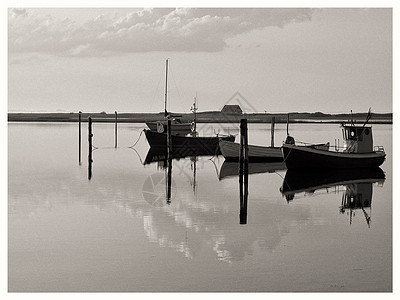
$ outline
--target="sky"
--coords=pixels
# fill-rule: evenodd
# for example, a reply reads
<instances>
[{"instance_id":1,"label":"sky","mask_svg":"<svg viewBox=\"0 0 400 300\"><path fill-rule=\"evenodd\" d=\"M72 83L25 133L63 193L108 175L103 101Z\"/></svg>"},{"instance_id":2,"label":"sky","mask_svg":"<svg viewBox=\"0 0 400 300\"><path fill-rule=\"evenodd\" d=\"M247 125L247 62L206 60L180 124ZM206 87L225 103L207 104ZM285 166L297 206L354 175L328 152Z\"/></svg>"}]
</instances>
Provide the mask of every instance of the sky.
<instances>
[{"instance_id":1,"label":"sky","mask_svg":"<svg viewBox=\"0 0 400 300\"><path fill-rule=\"evenodd\" d=\"M87 112L159 112L164 110L165 60L169 58L168 111L189 113L193 100L197 94L199 110L220 110L224 104L241 104L246 112L309 112L342 113L373 111L377 113L392 112L392 10L388 8L185 8L8 8L8 112L34 112L49 111L75 112L80 110Z\"/></svg>"}]
</instances>

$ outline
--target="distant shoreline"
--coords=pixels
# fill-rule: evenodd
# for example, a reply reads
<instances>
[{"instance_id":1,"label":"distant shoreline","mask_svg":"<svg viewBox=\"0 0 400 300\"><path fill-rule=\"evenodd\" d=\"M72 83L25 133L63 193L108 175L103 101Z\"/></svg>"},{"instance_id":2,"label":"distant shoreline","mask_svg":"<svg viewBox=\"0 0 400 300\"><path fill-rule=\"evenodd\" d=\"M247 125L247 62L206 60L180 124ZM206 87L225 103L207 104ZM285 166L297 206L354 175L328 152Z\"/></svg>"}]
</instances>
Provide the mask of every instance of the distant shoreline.
<instances>
[{"instance_id":1,"label":"distant shoreline","mask_svg":"<svg viewBox=\"0 0 400 300\"><path fill-rule=\"evenodd\" d=\"M197 123L239 123L241 118L246 118L249 123L271 123L273 117L275 117L275 123L287 123L288 113L274 113L228 114L217 111L201 112L196 114ZM351 120L358 123L363 123L366 118L366 113L348 114L327 114L318 112L316 113L300 113L289 113L289 123L338 123L347 122ZM73 112L71 113L8 113L8 122L79 122L79 112ZM117 113L117 123L142 123L156 121L164 119L164 113ZM81 112L81 122L87 122L89 115L94 122L111 123L115 123L115 113L93 113ZM393 124L393 113L376 114L374 112L369 123L378 124ZM187 114L178 114L182 122L192 122L195 114L189 113ZM174 112L170 114L176 115Z\"/></svg>"}]
</instances>

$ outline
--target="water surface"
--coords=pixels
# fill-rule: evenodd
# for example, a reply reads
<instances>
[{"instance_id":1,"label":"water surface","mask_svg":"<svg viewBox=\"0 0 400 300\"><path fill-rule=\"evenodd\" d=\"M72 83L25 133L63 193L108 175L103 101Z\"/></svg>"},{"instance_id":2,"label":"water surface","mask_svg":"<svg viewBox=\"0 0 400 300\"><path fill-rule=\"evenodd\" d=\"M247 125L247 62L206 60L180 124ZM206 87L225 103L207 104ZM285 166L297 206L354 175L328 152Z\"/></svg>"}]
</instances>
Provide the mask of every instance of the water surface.
<instances>
[{"instance_id":1,"label":"water surface","mask_svg":"<svg viewBox=\"0 0 400 300\"><path fill-rule=\"evenodd\" d=\"M388 125L374 125L374 144L385 146L387 158L382 167L386 179L368 181L364 179L352 185L333 185L327 188L299 192L288 198L280 192L287 170L265 166L250 166L254 172L249 175L249 191L246 224L240 224L239 182L234 167L224 164L224 157L201 157L172 160L171 202L166 204L166 170L161 162L142 165L149 148L144 136L139 135L145 124L119 124L118 148L114 149L114 125L93 123L94 145L98 148L93 153L93 177L88 181L88 149L86 124L83 125L82 164L78 163L78 124L48 123L9 123L8 183L9 193L8 246L9 292L34 291L130 291L370 291L392 291L392 127ZM338 124L295 124L290 126L290 133L299 142L318 143L342 138ZM372 190L372 200L361 208L341 208L343 196L352 190ZM270 145L269 124L249 124L249 144ZM238 133L237 124L200 124L199 128L202 134L223 133ZM286 135L286 126L278 123L275 128L275 145L280 145ZM138 140L134 149L128 148Z\"/></svg>"}]
</instances>

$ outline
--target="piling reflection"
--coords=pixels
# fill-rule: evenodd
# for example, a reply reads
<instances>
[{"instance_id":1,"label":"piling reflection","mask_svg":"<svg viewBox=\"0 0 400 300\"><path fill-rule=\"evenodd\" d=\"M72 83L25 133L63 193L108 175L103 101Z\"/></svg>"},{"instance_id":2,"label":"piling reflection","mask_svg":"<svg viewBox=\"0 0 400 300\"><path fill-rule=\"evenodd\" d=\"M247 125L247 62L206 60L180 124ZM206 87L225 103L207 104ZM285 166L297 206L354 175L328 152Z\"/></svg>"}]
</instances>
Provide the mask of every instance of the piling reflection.
<instances>
[{"instance_id":1,"label":"piling reflection","mask_svg":"<svg viewBox=\"0 0 400 300\"><path fill-rule=\"evenodd\" d=\"M198 156L202 156L202 152L197 149L197 151L189 149L185 147L177 147L172 150L169 153L166 148L150 147L143 163L144 165L148 165L153 163L157 163L159 168L165 170L165 179L159 183L165 183L166 194L166 203L170 205L171 201L172 177L172 170L173 160L178 161L182 159L189 158L191 164L191 168L193 172L193 178L190 180L192 187L193 192L196 196L196 176L197 164Z\"/></svg>"},{"instance_id":2,"label":"piling reflection","mask_svg":"<svg viewBox=\"0 0 400 300\"><path fill-rule=\"evenodd\" d=\"M293 201L296 195L304 194L311 195L320 190L326 190L333 189L334 192L342 192L342 199L340 209L340 213L348 212L350 219L350 225L356 210L362 210L368 226L370 226L370 214L365 209L371 210L373 187L374 182L383 185L385 179L385 175L382 169L376 168L377 169L325 170L289 170L287 171L280 191L285 197L288 202Z\"/></svg>"}]
</instances>

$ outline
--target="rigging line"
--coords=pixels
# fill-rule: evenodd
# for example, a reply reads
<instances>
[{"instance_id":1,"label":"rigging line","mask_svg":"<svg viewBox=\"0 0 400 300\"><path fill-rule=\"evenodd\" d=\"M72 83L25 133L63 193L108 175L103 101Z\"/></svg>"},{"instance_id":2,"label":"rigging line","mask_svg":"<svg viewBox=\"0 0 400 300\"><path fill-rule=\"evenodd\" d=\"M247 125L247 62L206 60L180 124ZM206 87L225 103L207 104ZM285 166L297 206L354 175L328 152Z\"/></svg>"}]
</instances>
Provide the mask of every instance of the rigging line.
<instances>
[{"instance_id":1,"label":"rigging line","mask_svg":"<svg viewBox=\"0 0 400 300\"><path fill-rule=\"evenodd\" d=\"M179 89L177 85L175 79L174 74L175 73L171 72L171 67L170 69L170 73L176 89L177 91L180 103L183 103L181 94Z\"/></svg>"},{"instance_id":2,"label":"rigging line","mask_svg":"<svg viewBox=\"0 0 400 300\"><path fill-rule=\"evenodd\" d=\"M164 74L164 66L160 74L158 82L157 87L154 93L152 103L156 102L155 101L156 96L159 89L160 83L162 78Z\"/></svg>"}]
</instances>

